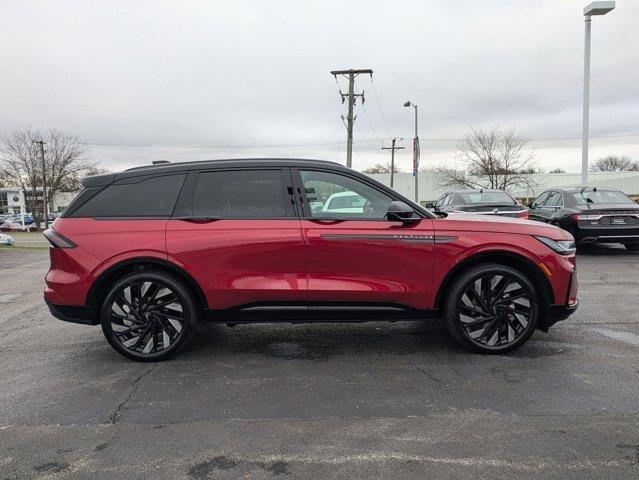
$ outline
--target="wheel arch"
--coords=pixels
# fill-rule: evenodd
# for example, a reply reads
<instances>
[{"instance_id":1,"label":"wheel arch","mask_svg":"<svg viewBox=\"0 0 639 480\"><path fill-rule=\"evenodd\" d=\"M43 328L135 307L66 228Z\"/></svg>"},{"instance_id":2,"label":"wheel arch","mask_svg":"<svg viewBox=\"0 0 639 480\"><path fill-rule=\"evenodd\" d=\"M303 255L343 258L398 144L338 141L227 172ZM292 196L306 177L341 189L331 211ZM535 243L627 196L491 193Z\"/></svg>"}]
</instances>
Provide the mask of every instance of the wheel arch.
<instances>
[{"instance_id":1,"label":"wheel arch","mask_svg":"<svg viewBox=\"0 0 639 480\"><path fill-rule=\"evenodd\" d=\"M185 286L192 292L200 308L204 309L208 308L208 303L205 295L198 283L189 273L179 266L168 261L152 257L137 257L121 261L111 266L99 275L93 283L86 296L85 305L91 308L94 313L99 312L102 300L111 285L120 278L128 274L147 270L152 271L161 271L169 273L175 276L184 282Z\"/></svg>"},{"instance_id":2,"label":"wheel arch","mask_svg":"<svg viewBox=\"0 0 639 480\"><path fill-rule=\"evenodd\" d=\"M435 298L434 307L441 311L446 297L447 290L451 288L456 278L467 268L484 263L499 263L516 269L529 278L542 297L541 307L542 319L548 315L550 305L554 303L554 293L549 280L540 268L533 262L524 256L513 252L501 250L492 250L478 253L471 256L458 263L454 268L449 271L440 285ZM540 321L540 328L544 329L544 322Z\"/></svg>"}]
</instances>

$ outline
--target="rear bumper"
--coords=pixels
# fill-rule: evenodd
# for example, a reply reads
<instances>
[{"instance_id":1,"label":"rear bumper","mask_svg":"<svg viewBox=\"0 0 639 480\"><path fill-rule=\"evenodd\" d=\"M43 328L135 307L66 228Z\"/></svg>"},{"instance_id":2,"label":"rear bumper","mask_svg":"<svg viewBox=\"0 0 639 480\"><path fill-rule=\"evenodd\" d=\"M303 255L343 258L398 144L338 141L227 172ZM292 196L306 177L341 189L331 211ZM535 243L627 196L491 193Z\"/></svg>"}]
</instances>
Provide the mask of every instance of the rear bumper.
<instances>
[{"instance_id":1,"label":"rear bumper","mask_svg":"<svg viewBox=\"0 0 639 480\"><path fill-rule=\"evenodd\" d=\"M610 227L610 226L595 228L591 228L579 226L576 235L579 244L598 243L620 243L639 242L639 227L632 225L634 226L626 226Z\"/></svg>"},{"instance_id":2,"label":"rear bumper","mask_svg":"<svg viewBox=\"0 0 639 480\"><path fill-rule=\"evenodd\" d=\"M53 304L45 297L45 301L52 315L61 320L74 323L89 325L96 325L100 323L98 318L93 309L89 307L83 306L59 305Z\"/></svg>"}]
</instances>

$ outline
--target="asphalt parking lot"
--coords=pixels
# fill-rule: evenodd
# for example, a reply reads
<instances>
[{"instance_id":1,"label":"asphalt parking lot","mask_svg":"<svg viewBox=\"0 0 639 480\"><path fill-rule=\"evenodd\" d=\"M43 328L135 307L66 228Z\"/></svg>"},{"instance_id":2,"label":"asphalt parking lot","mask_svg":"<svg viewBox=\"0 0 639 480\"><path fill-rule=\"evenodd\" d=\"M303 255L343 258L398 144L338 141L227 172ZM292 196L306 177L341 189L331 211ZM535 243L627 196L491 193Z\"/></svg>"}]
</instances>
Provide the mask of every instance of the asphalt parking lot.
<instances>
[{"instance_id":1,"label":"asphalt parking lot","mask_svg":"<svg viewBox=\"0 0 639 480\"><path fill-rule=\"evenodd\" d=\"M42 300L43 278L49 263L46 249L0 248L0 479L57 478L183 478L188 479L341 478L358 479L381 478L639 478L639 255L609 245L583 249L578 258L581 304L578 313L546 334L537 331L524 347L507 356L480 356L460 350L437 321L401 323L208 326L176 360L157 364L140 364L125 360L108 347L99 328L68 324L52 318Z\"/></svg>"}]
</instances>

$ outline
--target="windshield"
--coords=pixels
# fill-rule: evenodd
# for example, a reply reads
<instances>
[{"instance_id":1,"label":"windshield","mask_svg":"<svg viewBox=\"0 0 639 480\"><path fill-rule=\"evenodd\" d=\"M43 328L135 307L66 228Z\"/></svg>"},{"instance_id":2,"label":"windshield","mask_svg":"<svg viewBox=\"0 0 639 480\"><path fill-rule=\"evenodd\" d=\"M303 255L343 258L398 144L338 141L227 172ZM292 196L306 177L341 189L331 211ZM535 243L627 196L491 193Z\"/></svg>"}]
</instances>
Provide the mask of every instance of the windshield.
<instances>
[{"instance_id":1,"label":"windshield","mask_svg":"<svg viewBox=\"0 0 639 480\"><path fill-rule=\"evenodd\" d=\"M468 192L459 194L465 204L516 204L516 202L510 195L505 192Z\"/></svg>"},{"instance_id":2,"label":"windshield","mask_svg":"<svg viewBox=\"0 0 639 480\"><path fill-rule=\"evenodd\" d=\"M634 203L631 199L624 194L618 191L606 191L598 190L596 191L588 190L572 194L577 204L605 204Z\"/></svg>"}]
</instances>

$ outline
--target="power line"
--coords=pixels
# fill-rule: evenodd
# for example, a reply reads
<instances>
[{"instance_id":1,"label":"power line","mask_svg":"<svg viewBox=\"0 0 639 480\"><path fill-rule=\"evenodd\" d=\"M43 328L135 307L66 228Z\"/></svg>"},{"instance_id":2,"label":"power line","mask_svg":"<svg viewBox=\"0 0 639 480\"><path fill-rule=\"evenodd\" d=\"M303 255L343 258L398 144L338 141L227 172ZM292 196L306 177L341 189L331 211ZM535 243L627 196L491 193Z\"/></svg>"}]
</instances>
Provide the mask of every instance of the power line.
<instances>
[{"instance_id":1,"label":"power line","mask_svg":"<svg viewBox=\"0 0 639 480\"><path fill-rule=\"evenodd\" d=\"M278 144L232 144L228 145L212 144L133 144L119 143L97 142L82 142L83 145L101 147L145 148L193 149L240 149L263 148L290 148L320 146L334 146L339 144L339 142L331 141L329 142L280 143ZM581 136L566 137L532 137L527 139L531 142L546 141L570 141L581 140ZM639 137L639 133L629 133L625 134L611 134L590 136L590 138L599 139L626 138ZM463 140L463 138L432 138L420 137L420 142L457 142Z\"/></svg>"},{"instance_id":2,"label":"power line","mask_svg":"<svg viewBox=\"0 0 639 480\"><path fill-rule=\"evenodd\" d=\"M377 132L372 123L366 108L364 104L362 104L362 108L364 112L370 126L374 134L377 138L382 145L383 143L383 141L377 133Z\"/></svg>"},{"instance_id":3,"label":"power line","mask_svg":"<svg viewBox=\"0 0 639 480\"><path fill-rule=\"evenodd\" d=\"M388 134L388 138L392 138L392 136L388 127L379 97L373 78L372 74L371 73L370 80L373 89L382 118Z\"/></svg>"},{"instance_id":4,"label":"power line","mask_svg":"<svg viewBox=\"0 0 639 480\"><path fill-rule=\"evenodd\" d=\"M356 122L355 121L355 125L358 131L362 138L363 138L370 148L374 150L378 148L378 147L373 146L366 137L361 130L358 123ZM381 138L380 141L381 143Z\"/></svg>"}]
</instances>

